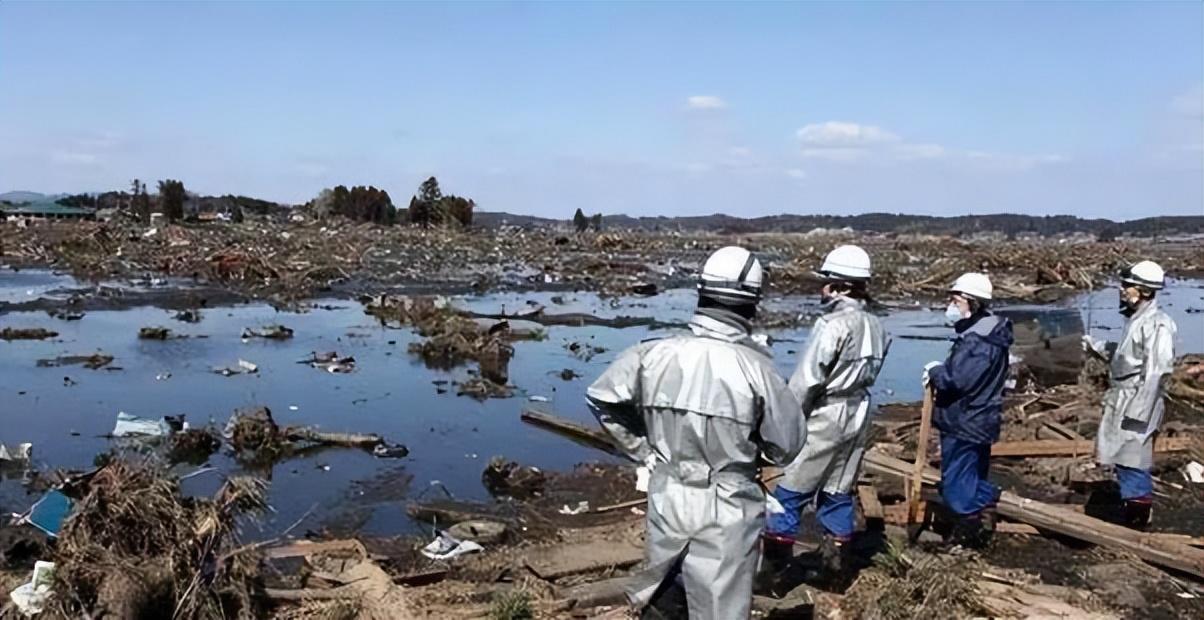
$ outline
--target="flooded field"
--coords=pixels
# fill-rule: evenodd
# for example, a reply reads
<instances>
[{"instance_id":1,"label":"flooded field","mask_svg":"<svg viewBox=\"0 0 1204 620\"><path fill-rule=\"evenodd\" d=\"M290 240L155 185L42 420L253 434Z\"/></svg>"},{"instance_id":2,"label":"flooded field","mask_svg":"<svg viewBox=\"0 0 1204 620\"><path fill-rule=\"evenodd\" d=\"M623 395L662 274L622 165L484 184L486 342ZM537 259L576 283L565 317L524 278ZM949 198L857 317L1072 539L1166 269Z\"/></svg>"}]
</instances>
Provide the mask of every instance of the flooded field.
<instances>
[{"instance_id":1,"label":"flooded field","mask_svg":"<svg viewBox=\"0 0 1204 620\"><path fill-rule=\"evenodd\" d=\"M577 463L610 458L520 422L519 412L530 405L592 426L582 395L588 383L626 346L666 333L666 329L546 326L544 340L516 342L509 371L514 397L481 401L457 394L456 383L470 378L468 366L447 371L427 368L407 347L419 338L408 328L385 328L358 303L347 299L317 299L306 312L279 312L266 303L204 308L199 323L176 321L175 311L149 306L87 312L78 321L54 318L42 310L0 313L0 329L41 327L59 334L46 340L0 342L0 393L3 397L0 443L31 442L38 468L90 468L96 455L107 451L118 412L151 418L183 414L193 428L211 424L221 429L237 407L268 406L280 424L314 425L328 431L374 433L410 448L405 459L383 459L358 449L326 449L253 471L270 479L270 503L275 511L252 536L269 538L308 514L299 529L384 535L419 531L403 510L410 499L486 499L480 473L492 455L554 471L565 471ZM652 297L602 298L590 293L498 293L451 298L455 306L483 313L516 313L541 304L549 313L580 312L603 317L640 316L671 323L688 321L696 295L681 288ZM879 404L919 399L918 374L925 361L943 358L947 347L940 309L893 309L884 319L894 341L875 391ZM1204 352L1204 291L1198 281L1185 281L1173 286L1160 299L1179 325L1176 353ZM70 278L41 271L0 273L0 303L8 305L67 298L62 291L79 285ZM1079 311L1096 336L1116 340L1124 319L1116 312L1115 291L1108 289L1061 304ZM788 376L809 333L806 327L771 330L776 364ZM240 469L229 455L217 453L208 462L217 470L189 477L183 484L189 493L213 494L227 473ZM27 494L17 478L0 481L0 510L19 513L37 498ZM334 374L298 361L329 351L356 358L355 372ZM95 370L76 365L39 367L38 360L99 353L114 357L109 365ZM813 298L786 297L768 303L776 312L809 315L817 311ZM243 331L277 324L294 329L295 337L280 341L241 337ZM166 341L138 339L140 327L167 326L175 337ZM227 376L212 372L215 368L237 367L240 359L257 365L258 373ZM592 356L570 351L572 342L595 348ZM152 283L135 283L116 290L139 291ZM196 465L178 465L182 475L198 469Z\"/></svg>"}]
</instances>

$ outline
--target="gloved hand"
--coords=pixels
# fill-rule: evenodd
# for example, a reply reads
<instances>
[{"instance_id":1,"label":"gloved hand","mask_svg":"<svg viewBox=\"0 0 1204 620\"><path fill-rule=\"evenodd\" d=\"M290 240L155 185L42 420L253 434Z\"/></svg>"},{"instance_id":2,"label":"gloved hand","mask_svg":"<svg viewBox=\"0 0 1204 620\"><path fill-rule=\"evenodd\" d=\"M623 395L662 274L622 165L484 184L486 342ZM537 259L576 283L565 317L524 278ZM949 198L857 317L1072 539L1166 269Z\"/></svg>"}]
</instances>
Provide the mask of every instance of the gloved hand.
<instances>
[{"instance_id":1,"label":"gloved hand","mask_svg":"<svg viewBox=\"0 0 1204 620\"><path fill-rule=\"evenodd\" d=\"M942 363L937 361L933 361L926 364L923 369L922 376L922 384L926 389L929 385L930 381L930 371L935 368L942 365Z\"/></svg>"},{"instance_id":2,"label":"gloved hand","mask_svg":"<svg viewBox=\"0 0 1204 620\"><path fill-rule=\"evenodd\" d=\"M1105 342L1092 336L1089 334L1084 334L1082 338L1082 347L1084 352L1093 352L1099 355L1103 355L1106 348Z\"/></svg>"}]
</instances>

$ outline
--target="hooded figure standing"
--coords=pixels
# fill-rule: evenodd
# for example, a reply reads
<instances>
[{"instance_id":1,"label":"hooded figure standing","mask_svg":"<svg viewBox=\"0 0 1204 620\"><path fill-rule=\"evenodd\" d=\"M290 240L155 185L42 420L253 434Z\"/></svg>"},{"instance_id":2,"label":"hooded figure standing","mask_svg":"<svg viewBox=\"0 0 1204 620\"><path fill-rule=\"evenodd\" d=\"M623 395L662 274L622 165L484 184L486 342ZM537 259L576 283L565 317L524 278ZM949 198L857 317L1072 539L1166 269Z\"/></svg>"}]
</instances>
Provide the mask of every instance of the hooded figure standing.
<instances>
[{"instance_id":1,"label":"hooded figure standing","mask_svg":"<svg viewBox=\"0 0 1204 620\"><path fill-rule=\"evenodd\" d=\"M922 378L923 385L934 392L934 425L940 432L941 462L941 493L944 504L957 518L949 539L950 543L970 547L981 547L987 543L993 526L993 510L1000 496L1000 488L988 481L991 447L999 438L1003 405L1003 392L1009 369L1010 346L1013 342L1012 322L988 312L993 290L989 277L981 273L966 273L957 279L950 290L946 318L955 329L956 335L946 362L931 362L925 366Z\"/></svg>"},{"instance_id":2,"label":"hooded figure standing","mask_svg":"<svg viewBox=\"0 0 1204 620\"><path fill-rule=\"evenodd\" d=\"M725 247L712 254L704 265L699 288L698 308L690 323L691 334L644 342L623 352L587 391L588 404L598 420L630 457L650 467L646 545L646 567L629 586L628 599L642 609L681 572L690 618L736 619L749 617L759 535L764 525L765 496L758 479L758 458L778 466L790 462L802 447L807 434L795 397L773 366L768 350L752 338L751 326L762 291L762 267L755 257L742 247Z\"/></svg>"},{"instance_id":3,"label":"hooded figure standing","mask_svg":"<svg viewBox=\"0 0 1204 620\"><path fill-rule=\"evenodd\" d=\"M826 569L835 579L847 572L854 528L854 501L851 493L858 477L869 433L871 408L869 389L873 385L885 359L890 342L879 320L866 309L872 262L862 248L846 244L828 253L818 275L826 281L820 294L826 313L814 323L805 349L789 384L801 406L801 417L806 420L808 442L797 458L787 468L773 495L785 511L770 516L764 536L766 570L777 572L789 565L803 507L814 502L824 533L822 552Z\"/></svg>"},{"instance_id":4,"label":"hooded figure standing","mask_svg":"<svg viewBox=\"0 0 1204 620\"><path fill-rule=\"evenodd\" d=\"M1119 519L1123 524L1140 529L1148 525L1151 518L1153 483L1150 471L1153 463L1153 442L1163 418L1163 378L1173 370L1174 352L1173 343L1177 328L1173 320L1157 306L1156 292L1164 287L1165 275L1162 267L1150 261L1141 261L1122 273L1120 295L1121 311L1128 319L1119 343L1106 345L1088 335L1084 336L1085 349L1110 362L1110 386L1103 399L1104 410L1097 436L1097 459L1100 464L1114 466L1123 505Z\"/></svg>"}]
</instances>

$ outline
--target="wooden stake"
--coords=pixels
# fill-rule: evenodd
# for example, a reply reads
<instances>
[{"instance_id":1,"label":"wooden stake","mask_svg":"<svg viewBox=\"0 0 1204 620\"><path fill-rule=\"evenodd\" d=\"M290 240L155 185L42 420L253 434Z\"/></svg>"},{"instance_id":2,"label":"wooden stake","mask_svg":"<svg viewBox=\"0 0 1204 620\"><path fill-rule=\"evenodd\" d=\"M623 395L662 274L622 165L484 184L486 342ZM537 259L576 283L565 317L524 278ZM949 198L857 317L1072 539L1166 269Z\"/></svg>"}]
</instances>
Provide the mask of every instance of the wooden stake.
<instances>
[{"instance_id":1,"label":"wooden stake","mask_svg":"<svg viewBox=\"0 0 1204 620\"><path fill-rule=\"evenodd\" d=\"M920 428L917 443L915 460L907 494L908 500L908 526L909 534L914 538L918 533L920 518L920 505L924 471L927 466L927 451L931 429L931 421L934 402L933 390L925 385Z\"/></svg>"}]
</instances>

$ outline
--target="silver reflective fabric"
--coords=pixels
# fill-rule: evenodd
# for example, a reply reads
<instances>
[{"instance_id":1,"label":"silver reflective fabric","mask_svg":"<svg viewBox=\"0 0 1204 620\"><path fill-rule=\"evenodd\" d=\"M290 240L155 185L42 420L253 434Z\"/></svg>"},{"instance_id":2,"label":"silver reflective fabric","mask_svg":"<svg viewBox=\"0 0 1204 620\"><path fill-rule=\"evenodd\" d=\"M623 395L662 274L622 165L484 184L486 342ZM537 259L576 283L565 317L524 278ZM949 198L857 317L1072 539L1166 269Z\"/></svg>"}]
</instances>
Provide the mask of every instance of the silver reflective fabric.
<instances>
[{"instance_id":1,"label":"silver reflective fabric","mask_svg":"<svg viewBox=\"0 0 1204 620\"><path fill-rule=\"evenodd\" d=\"M804 494L820 490L830 493L849 493L856 482L869 432L870 397L869 392L881 368L889 347L889 340L879 320L865 310L863 302L842 297L830 311L816 321L799 364L789 383L807 418L807 443L798 457L785 471L781 484L787 489Z\"/></svg>"},{"instance_id":2,"label":"silver reflective fabric","mask_svg":"<svg viewBox=\"0 0 1204 620\"><path fill-rule=\"evenodd\" d=\"M1153 438L1159 427L1163 416L1163 379L1173 371L1174 355L1173 342L1177 328L1172 319L1157 307L1156 300L1149 300L1127 322L1120 341L1112 355L1110 366L1110 386L1103 399L1103 414L1097 438L1097 455L1100 463L1143 469L1151 469L1153 462Z\"/></svg>"},{"instance_id":3,"label":"silver reflective fabric","mask_svg":"<svg viewBox=\"0 0 1204 620\"><path fill-rule=\"evenodd\" d=\"M589 404L596 417L634 460L654 463L647 499L646 569L636 576L628 594L633 605L644 606L680 558L691 618L745 619L750 611L752 582L758 559L757 542L764 523L764 493L757 479L757 461L759 454L772 464L785 464L796 456L807 436L797 401L763 349L753 341L744 329L709 316L695 315L690 324L693 334L643 343L624 351L586 392Z\"/></svg>"}]
</instances>

